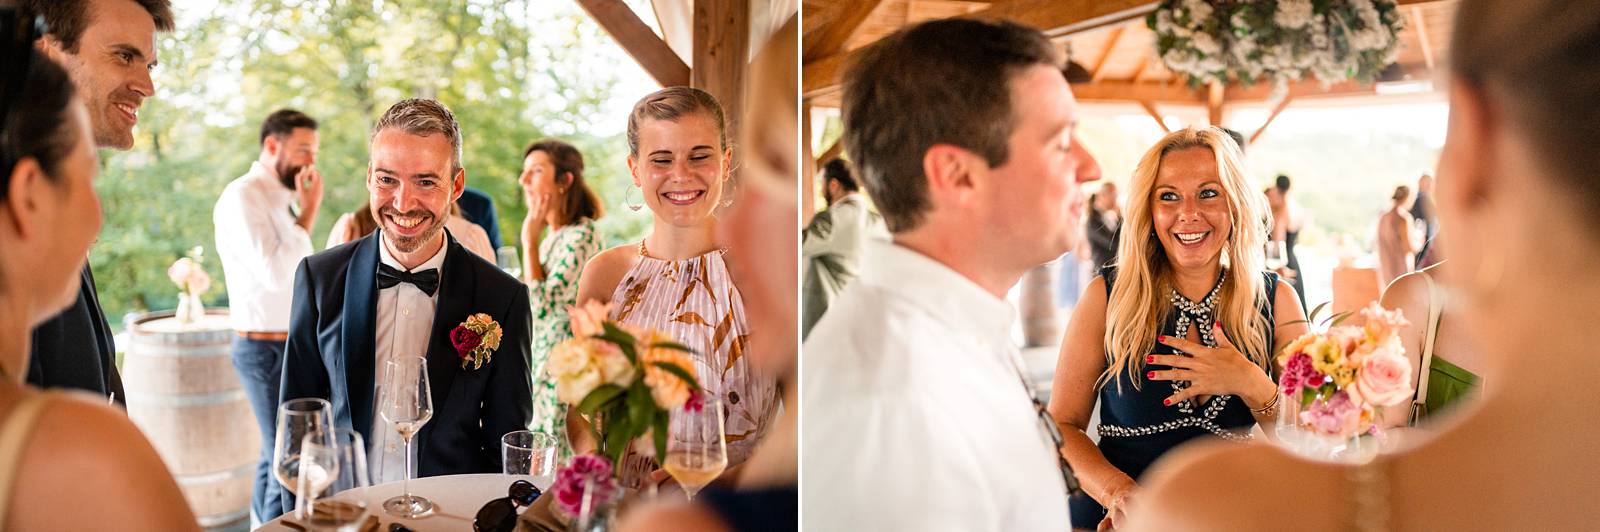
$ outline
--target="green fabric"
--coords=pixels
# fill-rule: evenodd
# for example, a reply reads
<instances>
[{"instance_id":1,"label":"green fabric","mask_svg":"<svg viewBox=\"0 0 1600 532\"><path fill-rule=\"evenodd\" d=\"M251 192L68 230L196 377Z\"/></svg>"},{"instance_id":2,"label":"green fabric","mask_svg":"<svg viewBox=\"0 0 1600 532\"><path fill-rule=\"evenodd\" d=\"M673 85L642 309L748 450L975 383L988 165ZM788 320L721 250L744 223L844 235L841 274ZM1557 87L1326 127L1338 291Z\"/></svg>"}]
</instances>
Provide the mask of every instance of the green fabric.
<instances>
[{"instance_id":1,"label":"green fabric","mask_svg":"<svg viewBox=\"0 0 1600 532\"><path fill-rule=\"evenodd\" d=\"M1446 410L1477 388L1478 376L1440 357L1435 354L1429 369L1429 377L1426 398L1428 409L1427 415L1432 415Z\"/></svg>"}]
</instances>

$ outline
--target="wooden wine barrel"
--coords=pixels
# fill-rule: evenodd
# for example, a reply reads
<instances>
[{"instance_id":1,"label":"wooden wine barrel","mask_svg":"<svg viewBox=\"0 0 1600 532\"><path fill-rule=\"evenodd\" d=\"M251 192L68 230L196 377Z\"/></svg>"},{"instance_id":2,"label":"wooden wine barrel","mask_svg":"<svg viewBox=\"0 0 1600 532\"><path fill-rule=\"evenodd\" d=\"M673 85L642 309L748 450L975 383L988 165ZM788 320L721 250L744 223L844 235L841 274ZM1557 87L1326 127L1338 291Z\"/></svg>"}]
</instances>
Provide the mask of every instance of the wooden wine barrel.
<instances>
[{"instance_id":1,"label":"wooden wine barrel","mask_svg":"<svg viewBox=\"0 0 1600 532\"><path fill-rule=\"evenodd\" d=\"M1033 268L1026 272L1019 283L1018 306L1023 328L1025 347L1031 347L1053 345L1060 342L1063 330L1061 321L1055 305L1054 292L1056 273L1056 263L1047 263Z\"/></svg>"},{"instance_id":2,"label":"wooden wine barrel","mask_svg":"<svg viewBox=\"0 0 1600 532\"><path fill-rule=\"evenodd\" d=\"M122 371L129 417L145 434L176 479L201 526L210 530L246 530L250 525L249 507L255 469L261 443L254 415L231 360L230 347L234 335L225 310L212 310L194 324L179 324L171 311L150 313L133 320L129 329L131 344L127 347Z\"/></svg>"}]
</instances>

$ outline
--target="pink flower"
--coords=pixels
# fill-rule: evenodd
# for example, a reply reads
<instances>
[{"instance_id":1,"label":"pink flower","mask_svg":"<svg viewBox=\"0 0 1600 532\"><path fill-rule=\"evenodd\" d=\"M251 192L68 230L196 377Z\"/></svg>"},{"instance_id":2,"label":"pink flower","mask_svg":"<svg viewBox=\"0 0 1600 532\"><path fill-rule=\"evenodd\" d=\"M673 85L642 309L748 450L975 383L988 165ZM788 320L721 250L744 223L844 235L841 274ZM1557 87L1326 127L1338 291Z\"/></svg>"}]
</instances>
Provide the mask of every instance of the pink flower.
<instances>
[{"instance_id":1,"label":"pink flower","mask_svg":"<svg viewBox=\"0 0 1600 532\"><path fill-rule=\"evenodd\" d=\"M578 306L567 306L571 330L574 337L581 338L587 338L604 332L603 324L609 317L610 305L601 303L592 299Z\"/></svg>"},{"instance_id":2,"label":"pink flower","mask_svg":"<svg viewBox=\"0 0 1600 532\"><path fill-rule=\"evenodd\" d=\"M1314 369L1310 356L1304 353L1298 353L1290 357L1280 378L1280 391L1286 395L1293 395L1298 393L1302 388L1322 386L1326 377Z\"/></svg>"},{"instance_id":3,"label":"pink flower","mask_svg":"<svg viewBox=\"0 0 1600 532\"><path fill-rule=\"evenodd\" d=\"M1409 325L1409 321L1405 319L1402 312L1398 309L1391 311L1385 309L1375 301L1361 310L1361 314L1365 317L1366 321L1364 327L1365 332L1373 339L1380 342L1385 340L1389 337L1398 334L1399 329Z\"/></svg>"},{"instance_id":4,"label":"pink flower","mask_svg":"<svg viewBox=\"0 0 1600 532\"><path fill-rule=\"evenodd\" d=\"M555 498L558 508L570 516L578 516L582 510L582 502L585 488L592 489L591 497L591 509L614 499L620 494L620 489L612 475L611 463L603 457L591 454L575 456L570 464L557 473L555 482L550 489Z\"/></svg>"},{"instance_id":5,"label":"pink flower","mask_svg":"<svg viewBox=\"0 0 1600 532\"><path fill-rule=\"evenodd\" d=\"M464 326L458 326L450 332L450 339L459 356L464 359L471 357L472 351L478 348L482 341L482 337L477 333Z\"/></svg>"},{"instance_id":6,"label":"pink flower","mask_svg":"<svg viewBox=\"0 0 1600 532\"><path fill-rule=\"evenodd\" d=\"M1301 423L1319 434L1342 437L1352 436L1360 424L1362 416L1362 410L1359 405L1355 404L1345 392L1339 391L1328 398L1313 401L1306 410L1299 415Z\"/></svg>"},{"instance_id":7,"label":"pink flower","mask_svg":"<svg viewBox=\"0 0 1600 532\"><path fill-rule=\"evenodd\" d=\"M1356 400L1376 406L1389 406L1398 404L1412 396L1412 370L1409 360L1400 354L1401 350L1397 336L1388 341L1364 357L1350 390Z\"/></svg>"},{"instance_id":8,"label":"pink flower","mask_svg":"<svg viewBox=\"0 0 1600 532\"><path fill-rule=\"evenodd\" d=\"M691 391L690 395L684 405L684 409L689 412L699 412L705 407L705 399L703 391Z\"/></svg>"}]
</instances>

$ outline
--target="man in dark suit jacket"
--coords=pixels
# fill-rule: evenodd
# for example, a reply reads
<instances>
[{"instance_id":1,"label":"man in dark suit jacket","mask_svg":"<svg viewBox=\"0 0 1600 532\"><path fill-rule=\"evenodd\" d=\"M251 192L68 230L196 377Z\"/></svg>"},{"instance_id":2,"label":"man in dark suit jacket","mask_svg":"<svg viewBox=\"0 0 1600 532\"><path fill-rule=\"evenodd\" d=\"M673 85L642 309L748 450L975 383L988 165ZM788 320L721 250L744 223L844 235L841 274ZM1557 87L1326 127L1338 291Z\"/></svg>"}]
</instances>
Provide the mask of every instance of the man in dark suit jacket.
<instances>
[{"instance_id":1,"label":"man in dark suit jacket","mask_svg":"<svg viewBox=\"0 0 1600 532\"><path fill-rule=\"evenodd\" d=\"M373 128L367 185L380 229L363 238L308 257L298 267L279 401L313 396L330 400L335 425L359 431L372 450L367 459L376 467L385 461L385 449L371 447L394 431L379 417L377 404L383 361L425 355L434 414L410 442L416 453L416 476L501 472L500 437L509 432L526 428L532 417L529 332L531 325L527 286L461 247L443 228L451 205L466 181L459 161L460 131L450 111L435 101L412 99L395 104ZM499 346L481 366L463 362L451 341L451 331L473 314L488 314L503 330ZM277 485L285 513L295 501Z\"/></svg>"},{"instance_id":2,"label":"man in dark suit jacket","mask_svg":"<svg viewBox=\"0 0 1600 532\"><path fill-rule=\"evenodd\" d=\"M468 220L483 228L489 240L490 246L497 250L502 246L496 208L491 196L481 191L467 186L457 203Z\"/></svg>"}]
</instances>

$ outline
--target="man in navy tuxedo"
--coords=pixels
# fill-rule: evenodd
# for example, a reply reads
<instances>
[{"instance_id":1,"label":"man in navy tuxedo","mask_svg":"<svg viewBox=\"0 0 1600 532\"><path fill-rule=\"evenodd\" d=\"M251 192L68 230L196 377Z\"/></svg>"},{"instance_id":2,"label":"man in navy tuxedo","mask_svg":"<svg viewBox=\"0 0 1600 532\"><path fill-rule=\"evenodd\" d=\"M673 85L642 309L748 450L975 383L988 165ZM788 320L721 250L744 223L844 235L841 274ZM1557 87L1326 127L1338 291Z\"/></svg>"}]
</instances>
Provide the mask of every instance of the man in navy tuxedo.
<instances>
[{"instance_id":1,"label":"man in navy tuxedo","mask_svg":"<svg viewBox=\"0 0 1600 532\"><path fill-rule=\"evenodd\" d=\"M404 448L397 433L383 421L377 404L385 361L425 356L434 414L413 439L417 476L501 472L500 439L505 433L526 428L532 418L529 339L530 309L526 286L460 246L444 228L450 204L460 196L465 183L459 127L450 111L435 100L409 99L393 105L372 129L367 186L380 231L306 258L298 267L279 401L316 396L331 401L335 425L359 431L367 443L375 483L403 476ZM481 366L463 362L450 338L452 330L478 312L489 315L503 331L499 346ZM293 496L284 496L284 512L293 506Z\"/></svg>"}]
</instances>

